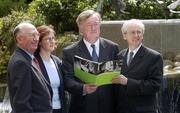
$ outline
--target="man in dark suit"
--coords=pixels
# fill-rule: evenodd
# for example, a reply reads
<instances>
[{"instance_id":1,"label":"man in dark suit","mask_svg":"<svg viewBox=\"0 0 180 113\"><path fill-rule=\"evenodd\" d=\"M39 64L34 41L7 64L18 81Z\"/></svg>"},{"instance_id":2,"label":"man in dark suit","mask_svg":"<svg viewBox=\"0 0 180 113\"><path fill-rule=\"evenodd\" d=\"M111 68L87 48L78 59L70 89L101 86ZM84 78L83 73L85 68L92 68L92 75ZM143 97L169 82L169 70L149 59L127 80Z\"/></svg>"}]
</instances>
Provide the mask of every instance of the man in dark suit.
<instances>
[{"instance_id":1,"label":"man in dark suit","mask_svg":"<svg viewBox=\"0 0 180 113\"><path fill-rule=\"evenodd\" d=\"M80 35L82 36L82 39L75 43L65 48L64 47L62 58L63 63L62 64L65 80L65 84L66 88L71 94L71 96L70 113L114 113L113 85L106 85L98 87L94 84L86 84L84 83L74 76L73 61L75 55L91 60L98 61L96 62L101 62L116 59L116 58L118 51L118 45L106 39L99 37L100 33L100 25L101 19L100 14L92 10L87 10L85 11L84 11L78 16L76 21L79 28ZM95 49L90 45L94 44L95 45Z\"/></svg>"},{"instance_id":2,"label":"man in dark suit","mask_svg":"<svg viewBox=\"0 0 180 113\"><path fill-rule=\"evenodd\" d=\"M17 48L12 55L9 61L8 68L8 85L12 110L12 113L51 113L52 111L51 98L50 93L48 89L48 83L43 77L41 72L38 67L38 64L34 64L36 63L31 60L34 58L33 54L34 52L37 48L39 40L39 34L35 27L31 23L25 22L23 22L16 26L14 30L14 35L17 46Z\"/></svg>"},{"instance_id":3,"label":"man in dark suit","mask_svg":"<svg viewBox=\"0 0 180 113\"><path fill-rule=\"evenodd\" d=\"M116 113L157 113L158 109L157 100L157 94L160 89L161 83L162 83L163 71L163 61L161 56L160 53L156 52L156 51L144 46L142 43L143 39L144 29L145 31L144 24L139 20L133 19L125 22L122 27L122 32L124 40L126 40L128 44L128 48L121 51L118 55L119 59L123 59L123 63L121 73L122 74L117 77L113 78L113 82L116 84L120 84L116 86L117 101L118 105L117 106Z\"/></svg>"}]
</instances>

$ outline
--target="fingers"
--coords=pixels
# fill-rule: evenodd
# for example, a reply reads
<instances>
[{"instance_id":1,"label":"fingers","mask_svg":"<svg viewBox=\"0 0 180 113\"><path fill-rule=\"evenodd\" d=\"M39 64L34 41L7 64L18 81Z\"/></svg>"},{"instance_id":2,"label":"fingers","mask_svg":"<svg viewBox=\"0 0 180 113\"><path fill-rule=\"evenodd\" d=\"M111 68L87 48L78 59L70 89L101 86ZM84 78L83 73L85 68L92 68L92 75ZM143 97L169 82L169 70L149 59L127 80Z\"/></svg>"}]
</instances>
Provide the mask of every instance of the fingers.
<instances>
[{"instance_id":1,"label":"fingers","mask_svg":"<svg viewBox=\"0 0 180 113\"><path fill-rule=\"evenodd\" d=\"M116 84L120 84L121 79L121 75L117 76L112 78L112 83Z\"/></svg>"},{"instance_id":2,"label":"fingers","mask_svg":"<svg viewBox=\"0 0 180 113\"><path fill-rule=\"evenodd\" d=\"M117 76L112 79L112 83L116 84L127 85L127 80L128 80L124 75L120 75L118 76Z\"/></svg>"},{"instance_id":3,"label":"fingers","mask_svg":"<svg viewBox=\"0 0 180 113\"><path fill-rule=\"evenodd\" d=\"M87 94L88 94L92 93L96 91L97 87L95 84L85 84L84 89L86 93Z\"/></svg>"}]
</instances>

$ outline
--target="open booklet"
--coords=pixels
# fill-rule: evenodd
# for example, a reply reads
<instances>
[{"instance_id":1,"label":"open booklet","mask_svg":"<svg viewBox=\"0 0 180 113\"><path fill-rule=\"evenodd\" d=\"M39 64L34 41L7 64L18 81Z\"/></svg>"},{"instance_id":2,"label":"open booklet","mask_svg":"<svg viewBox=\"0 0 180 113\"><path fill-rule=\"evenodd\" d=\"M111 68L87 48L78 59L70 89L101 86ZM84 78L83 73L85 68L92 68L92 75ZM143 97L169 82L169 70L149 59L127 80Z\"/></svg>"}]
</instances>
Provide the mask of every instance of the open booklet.
<instances>
[{"instance_id":1,"label":"open booklet","mask_svg":"<svg viewBox=\"0 0 180 113\"><path fill-rule=\"evenodd\" d=\"M75 76L81 80L82 81L86 83L94 83L98 86L104 85L107 84L112 84L112 78L120 74L122 62L123 61L117 60L102 62L96 62L83 58L79 56L75 56L74 59L74 68Z\"/></svg>"}]
</instances>

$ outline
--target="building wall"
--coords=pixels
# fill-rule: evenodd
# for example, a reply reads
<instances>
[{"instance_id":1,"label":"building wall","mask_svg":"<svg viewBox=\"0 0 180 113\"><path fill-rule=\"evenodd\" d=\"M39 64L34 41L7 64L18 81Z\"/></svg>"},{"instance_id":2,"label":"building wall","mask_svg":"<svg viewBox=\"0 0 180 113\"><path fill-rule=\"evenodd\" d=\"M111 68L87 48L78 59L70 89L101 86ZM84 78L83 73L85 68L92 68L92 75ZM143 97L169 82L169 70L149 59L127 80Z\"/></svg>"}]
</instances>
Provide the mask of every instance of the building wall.
<instances>
[{"instance_id":1,"label":"building wall","mask_svg":"<svg viewBox=\"0 0 180 113\"><path fill-rule=\"evenodd\" d=\"M145 45L149 47L158 51L163 54L167 52L171 52L175 54L176 54L180 53L180 19L170 19L168 20L142 20L142 21L145 25L144 44ZM119 44L121 50L122 49L127 47L127 46L126 42L123 40L121 31L121 27L124 21L103 21L101 27L101 36L111 40Z\"/></svg>"}]
</instances>

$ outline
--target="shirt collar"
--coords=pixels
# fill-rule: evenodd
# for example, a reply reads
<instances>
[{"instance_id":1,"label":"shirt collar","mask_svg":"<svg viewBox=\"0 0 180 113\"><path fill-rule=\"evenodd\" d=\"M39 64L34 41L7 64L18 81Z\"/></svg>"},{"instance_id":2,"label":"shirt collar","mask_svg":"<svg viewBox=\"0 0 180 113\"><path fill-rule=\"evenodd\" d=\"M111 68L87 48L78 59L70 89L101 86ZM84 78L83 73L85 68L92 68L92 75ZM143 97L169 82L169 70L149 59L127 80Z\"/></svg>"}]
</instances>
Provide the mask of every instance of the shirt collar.
<instances>
[{"instance_id":1,"label":"shirt collar","mask_svg":"<svg viewBox=\"0 0 180 113\"><path fill-rule=\"evenodd\" d=\"M33 55L24 49L22 47L21 49L28 54L31 58L32 60L34 57L34 55Z\"/></svg>"},{"instance_id":2,"label":"shirt collar","mask_svg":"<svg viewBox=\"0 0 180 113\"><path fill-rule=\"evenodd\" d=\"M83 38L83 40L87 48L91 55L92 51L91 43L89 43L89 42L84 39L86 38ZM94 44L95 46L97 55L99 56L99 41L100 43L99 38Z\"/></svg>"},{"instance_id":3,"label":"shirt collar","mask_svg":"<svg viewBox=\"0 0 180 113\"><path fill-rule=\"evenodd\" d=\"M133 56L133 58L141 46L143 44L141 43L137 48L133 50L133 51L129 49L128 52L129 55L131 51L134 53Z\"/></svg>"}]
</instances>

